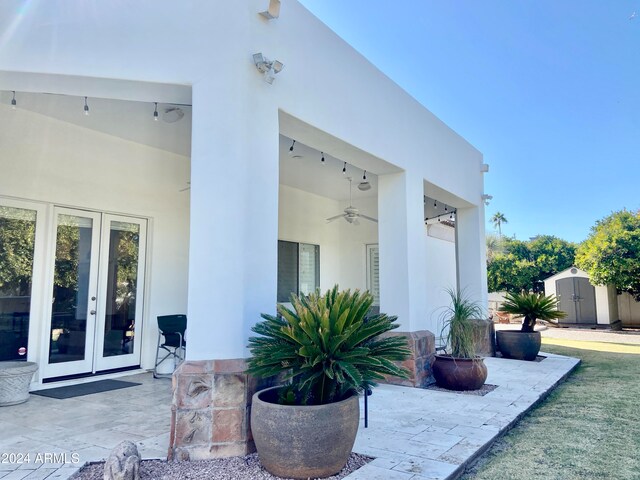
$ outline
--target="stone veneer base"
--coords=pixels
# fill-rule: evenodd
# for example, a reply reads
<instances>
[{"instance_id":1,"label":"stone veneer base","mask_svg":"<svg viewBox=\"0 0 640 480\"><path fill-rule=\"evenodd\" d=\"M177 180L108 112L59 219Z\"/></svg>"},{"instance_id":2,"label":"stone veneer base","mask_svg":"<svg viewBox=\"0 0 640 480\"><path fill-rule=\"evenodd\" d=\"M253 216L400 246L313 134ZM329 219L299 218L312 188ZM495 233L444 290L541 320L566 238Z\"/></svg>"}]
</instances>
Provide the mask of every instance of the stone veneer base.
<instances>
[{"instance_id":1,"label":"stone veneer base","mask_svg":"<svg viewBox=\"0 0 640 480\"><path fill-rule=\"evenodd\" d=\"M431 372L431 365L433 361L435 353L435 336L432 332L426 330L411 332L390 332L385 335L390 336L403 336L407 338L409 348L412 353L410 358L400 364L410 371L410 379L405 379L394 377L387 377L386 382L390 384L414 387L425 387L435 382Z\"/></svg>"},{"instance_id":2,"label":"stone veneer base","mask_svg":"<svg viewBox=\"0 0 640 480\"><path fill-rule=\"evenodd\" d=\"M270 385L259 381L245 372L247 367L245 359L228 359L226 360L185 361L174 372L172 381L173 388L171 428L168 458L175 461L200 460L222 457L246 455L255 451L249 424L251 398L256 391Z\"/></svg>"}]
</instances>

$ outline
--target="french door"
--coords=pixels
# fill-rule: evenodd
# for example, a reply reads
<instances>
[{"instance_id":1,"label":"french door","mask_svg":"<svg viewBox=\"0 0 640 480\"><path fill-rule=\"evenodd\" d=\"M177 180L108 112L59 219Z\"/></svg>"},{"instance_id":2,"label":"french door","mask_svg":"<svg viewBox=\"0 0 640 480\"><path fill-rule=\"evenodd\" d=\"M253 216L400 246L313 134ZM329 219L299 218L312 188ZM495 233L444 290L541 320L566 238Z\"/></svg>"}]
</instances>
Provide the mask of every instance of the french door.
<instances>
[{"instance_id":1,"label":"french door","mask_svg":"<svg viewBox=\"0 0 640 480\"><path fill-rule=\"evenodd\" d=\"M146 233L146 220L87 211L55 207L51 273L50 278L51 306L47 321L48 343L47 357L42 376L48 378L93 373L140 364L140 338L142 319Z\"/></svg>"}]
</instances>

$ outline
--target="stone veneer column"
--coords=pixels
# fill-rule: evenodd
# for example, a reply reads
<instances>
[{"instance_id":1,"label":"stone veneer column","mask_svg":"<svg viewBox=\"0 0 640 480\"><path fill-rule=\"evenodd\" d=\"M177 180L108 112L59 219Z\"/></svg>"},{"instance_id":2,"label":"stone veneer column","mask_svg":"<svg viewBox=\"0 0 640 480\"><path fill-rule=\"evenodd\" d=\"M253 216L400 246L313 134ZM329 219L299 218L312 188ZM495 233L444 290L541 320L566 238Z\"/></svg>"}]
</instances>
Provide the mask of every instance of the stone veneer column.
<instances>
[{"instance_id":1,"label":"stone veneer column","mask_svg":"<svg viewBox=\"0 0 640 480\"><path fill-rule=\"evenodd\" d=\"M267 386L246 373L246 362L243 358L222 360L184 361L173 374L173 390L170 439L168 459L180 461L208 459L212 458L244 455L255 451L249 425L251 400L254 392Z\"/></svg>"},{"instance_id":2,"label":"stone veneer column","mask_svg":"<svg viewBox=\"0 0 640 480\"><path fill-rule=\"evenodd\" d=\"M425 387L434 382L431 371L431 366L435 353L435 337L432 332L425 330L411 332L390 332L385 335L392 336L403 336L407 338L409 348L412 352L411 357L400 364L410 371L411 375L409 379L404 379L397 377L387 377L386 383L412 387Z\"/></svg>"}]
</instances>

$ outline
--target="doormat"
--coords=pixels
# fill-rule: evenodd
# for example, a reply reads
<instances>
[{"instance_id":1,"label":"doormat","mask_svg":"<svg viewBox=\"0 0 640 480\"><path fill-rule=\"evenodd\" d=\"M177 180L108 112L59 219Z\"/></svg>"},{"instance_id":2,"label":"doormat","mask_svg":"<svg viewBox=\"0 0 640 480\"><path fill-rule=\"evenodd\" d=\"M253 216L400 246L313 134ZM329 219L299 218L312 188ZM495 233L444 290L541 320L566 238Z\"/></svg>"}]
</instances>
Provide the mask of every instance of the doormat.
<instances>
[{"instance_id":1,"label":"doormat","mask_svg":"<svg viewBox=\"0 0 640 480\"><path fill-rule=\"evenodd\" d=\"M75 385L61 387L31 392L33 394L58 399L64 399L121 389L140 385L140 383L106 379L108 380L103 380Z\"/></svg>"}]
</instances>

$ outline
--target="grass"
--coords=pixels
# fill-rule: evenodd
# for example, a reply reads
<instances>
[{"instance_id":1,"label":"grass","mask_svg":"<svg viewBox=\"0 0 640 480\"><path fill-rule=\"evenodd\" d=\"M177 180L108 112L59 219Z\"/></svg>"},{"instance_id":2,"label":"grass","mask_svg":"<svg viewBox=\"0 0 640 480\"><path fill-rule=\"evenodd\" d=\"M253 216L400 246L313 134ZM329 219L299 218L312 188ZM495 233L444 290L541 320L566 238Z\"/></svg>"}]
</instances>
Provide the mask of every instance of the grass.
<instances>
[{"instance_id":1,"label":"grass","mask_svg":"<svg viewBox=\"0 0 640 480\"><path fill-rule=\"evenodd\" d=\"M594 479L623 480L640 480L640 346L543 338L543 351L582 358L582 365L540 405L519 422L517 426L492 446L485 456L462 479L467 480L530 480L534 479L555 480L583 480Z\"/></svg>"}]
</instances>

